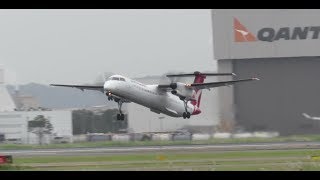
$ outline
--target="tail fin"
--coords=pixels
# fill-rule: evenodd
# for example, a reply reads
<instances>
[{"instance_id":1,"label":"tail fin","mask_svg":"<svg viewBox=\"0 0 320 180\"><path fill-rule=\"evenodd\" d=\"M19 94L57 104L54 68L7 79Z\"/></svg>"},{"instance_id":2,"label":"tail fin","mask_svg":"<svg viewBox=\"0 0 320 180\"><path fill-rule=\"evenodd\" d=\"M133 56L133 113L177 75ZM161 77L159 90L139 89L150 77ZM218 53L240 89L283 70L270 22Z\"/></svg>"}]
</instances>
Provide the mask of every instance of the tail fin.
<instances>
[{"instance_id":1,"label":"tail fin","mask_svg":"<svg viewBox=\"0 0 320 180\"><path fill-rule=\"evenodd\" d=\"M193 105L198 107L198 108L200 107L200 103L201 99L202 91L201 89L197 89L197 91L196 89L192 97L192 98L196 100L190 102L193 104ZM195 76L194 83L198 83L199 84L203 83L205 78L206 78L206 75L202 74L198 72L193 73L195 74Z\"/></svg>"}]
</instances>

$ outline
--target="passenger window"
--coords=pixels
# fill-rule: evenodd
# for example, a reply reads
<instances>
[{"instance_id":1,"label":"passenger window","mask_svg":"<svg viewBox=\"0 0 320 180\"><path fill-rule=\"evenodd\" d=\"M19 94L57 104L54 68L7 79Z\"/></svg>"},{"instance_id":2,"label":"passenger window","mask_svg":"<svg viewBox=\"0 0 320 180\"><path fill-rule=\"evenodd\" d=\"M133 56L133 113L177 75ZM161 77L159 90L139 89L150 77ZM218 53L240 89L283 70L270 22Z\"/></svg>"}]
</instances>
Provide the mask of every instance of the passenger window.
<instances>
[{"instance_id":1,"label":"passenger window","mask_svg":"<svg viewBox=\"0 0 320 180\"><path fill-rule=\"evenodd\" d=\"M125 79L124 78L120 78L120 81L125 81Z\"/></svg>"}]
</instances>

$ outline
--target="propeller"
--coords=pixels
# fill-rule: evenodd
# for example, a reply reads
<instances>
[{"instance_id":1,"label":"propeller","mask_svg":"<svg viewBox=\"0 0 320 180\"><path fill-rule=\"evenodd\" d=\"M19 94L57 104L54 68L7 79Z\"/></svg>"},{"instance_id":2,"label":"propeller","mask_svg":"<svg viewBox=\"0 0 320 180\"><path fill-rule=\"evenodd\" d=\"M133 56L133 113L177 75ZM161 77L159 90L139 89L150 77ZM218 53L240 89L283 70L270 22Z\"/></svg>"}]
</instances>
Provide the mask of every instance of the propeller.
<instances>
[{"instance_id":1,"label":"propeller","mask_svg":"<svg viewBox=\"0 0 320 180\"><path fill-rule=\"evenodd\" d=\"M162 75L160 79L159 84L170 84L170 88L175 89L177 88L177 82L186 83L186 82L192 80L190 79L191 75L190 77L182 76L170 76L170 74L181 74L184 72L176 72L173 71L166 73Z\"/></svg>"},{"instance_id":2,"label":"propeller","mask_svg":"<svg viewBox=\"0 0 320 180\"><path fill-rule=\"evenodd\" d=\"M166 73L163 77L167 79L166 80L170 82L170 88L172 89L171 92L173 95L177 95L178 91L177 90L177 86L178 88L177 82L186 84L191 81L193 81L192 76L170 76L170 74L181 74L184 72L168 72L170 73Z\"/></svg>"},{"instance_id":3,"label":"propeller","mask_svg":"<svg viewBox=\"0 0 320 180\"><path fill-rule=\"evenodd\" d=\"M103 72L105 73L101 73L95 80L93 84L96 85L103 85L106 80L115 73L107 72Z\"/></svg>"}]
</instances>

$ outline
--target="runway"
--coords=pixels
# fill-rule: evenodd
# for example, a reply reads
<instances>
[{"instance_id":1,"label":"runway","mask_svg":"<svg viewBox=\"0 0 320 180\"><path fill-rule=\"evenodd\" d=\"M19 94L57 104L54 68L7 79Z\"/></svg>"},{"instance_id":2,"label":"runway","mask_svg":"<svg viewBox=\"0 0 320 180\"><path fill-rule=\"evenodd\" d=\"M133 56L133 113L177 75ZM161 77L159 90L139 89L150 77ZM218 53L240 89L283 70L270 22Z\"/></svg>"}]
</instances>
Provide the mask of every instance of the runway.
<instances>
[{"instance_id":1,"label":"runway","mask_svg":"<svg viewBox=\"0 0 320 180\"><path fill-rule=\"evenodd\" d=\"M320 142L283 142L279 143L258 143L236 144L226 144L204 145L182 145L150 146L121 147L112 147L90 148L78 148L44 149L22 150L0 150L0 154L10 155L17 156L55 156L57 155L62 156L85 155L121 154L123 153L128 154L133 153L156 152L170 151L171 152L177 152L214 151L229 151L262 150L275 150L298 149L320 149Z\"/></svg>"}]
</instances>

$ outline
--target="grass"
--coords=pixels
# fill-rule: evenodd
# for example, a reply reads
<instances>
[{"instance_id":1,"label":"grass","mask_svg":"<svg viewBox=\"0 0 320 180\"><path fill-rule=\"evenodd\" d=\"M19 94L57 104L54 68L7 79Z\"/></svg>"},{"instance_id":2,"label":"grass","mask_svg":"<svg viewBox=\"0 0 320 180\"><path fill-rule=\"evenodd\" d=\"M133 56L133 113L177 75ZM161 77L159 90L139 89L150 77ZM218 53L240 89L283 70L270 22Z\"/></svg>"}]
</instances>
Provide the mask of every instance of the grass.
<instances>
[{"instance_id":1,"label":"grass","mask_svg":"<svg viewBox=\"0 0 320 180\"><path fill-rule=\"evenodd\" d=\"M63 148L71 148L94 147L101 147L124 146L148 146L171 145L194 144L213 144L236 143L246 143L269 142L289 142L306 141L304 142L311 141L320 141L320 135L296 135L294 136L279 137L269 138L259 138L255 137L249 138L239 138L217 139L204 140L192 141L141 141L119 142L110 141L98 142L86 142L76 143L60 144L38 145L11 144L0 144L0 150L21 149L40 149Z\"/></svg>"},{"instance_id":2,"label":"grass","mask_svg":"<svg viewBox=\"0 0 320 180\"><path fill-rule=\"evenodd\" d=\"M156 160L160 156L164 156L164 160L182 160L186 159L190 160L207 159L220 159L249 158L262 157L266 158L291 157L305 157L316 154L320 155L320 151L316 150L289 150L285 151L281 150L260 150L256 151L241 151L219 152L204 152L182 153L165 153L160 152L154 153L132 154L120 154L93 156L49 156L27 157L17 157L14 159L15 163L28 163L65 162L92 162L129 161L149 161Z\"/></svg>"},{"instance_id":3,"label":"grass","mask_svg":"<svg viewBox=\"0 0 320 180\"><path fill-rule=\"evenodd\" d=\"M304 170L320 170L320 160L315 160L310 157L315 156L320 156L320 150L313 150L307 149L305 150L261 150L243 151L209 152L185 152L181 153L173 152L150 152L140 153L120 154L89 156L45 156L23 157L18 157L14 158L14 166L21 167L25 167L18 170L43 170L47 171L56 170L138 170L191 170L202 171L200 170L210 171L215 170L220 171L231 171L235 170L239 171L244 170L265 171L273 170L280 171L295 170L293 171Z\"/></svg>"},{"instance_id":4,"label":"grass","mask_svg":"<svg viewBox=\"0 0 320 180\"><path fill-rule=\"evenodd\" d=\"M6 164L4 165L0 165L0 171L5 171L3 170L8 171L12 170L14 171L19 170L23 170L30 169L30 167L26 167L18 165Z\"/></svg>"}]
</instances>

